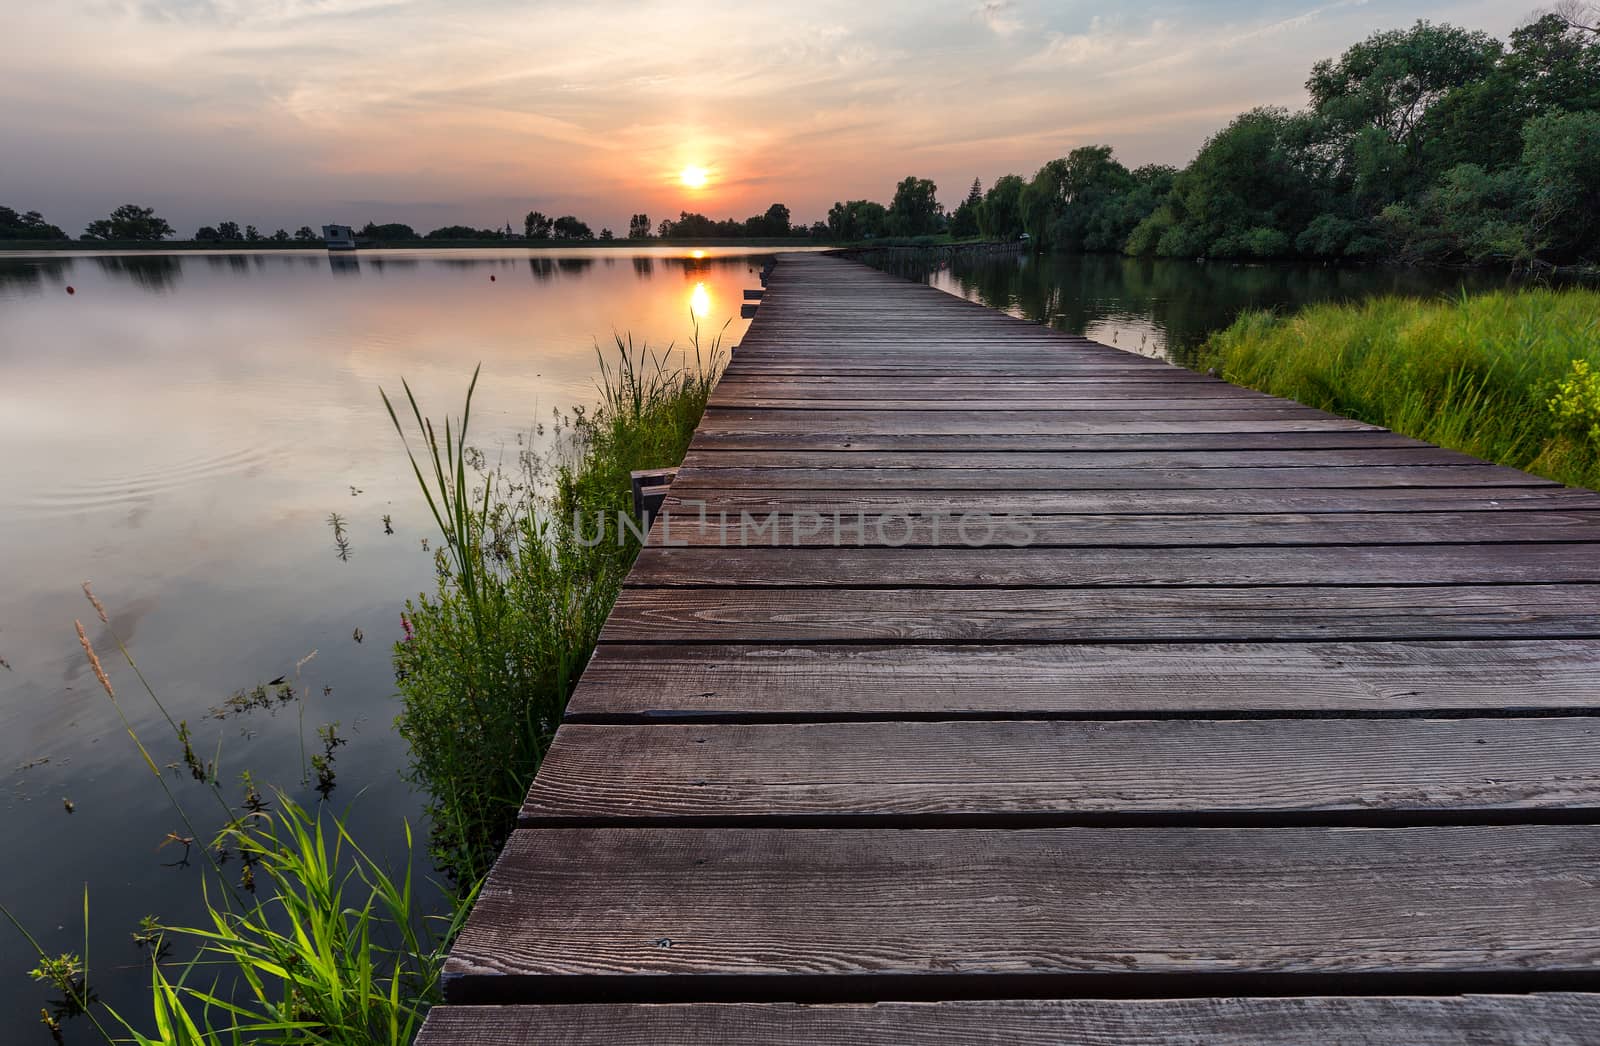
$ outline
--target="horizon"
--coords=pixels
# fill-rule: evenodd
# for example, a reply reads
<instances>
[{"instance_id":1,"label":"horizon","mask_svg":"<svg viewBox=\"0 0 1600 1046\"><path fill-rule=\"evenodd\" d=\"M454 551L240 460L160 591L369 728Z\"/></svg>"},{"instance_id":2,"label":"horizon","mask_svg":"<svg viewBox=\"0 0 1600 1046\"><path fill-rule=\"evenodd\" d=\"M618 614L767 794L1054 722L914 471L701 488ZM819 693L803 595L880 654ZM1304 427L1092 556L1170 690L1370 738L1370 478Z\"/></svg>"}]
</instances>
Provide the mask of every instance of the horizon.
<instances>
[{"instance_id":1,"label":"horizon","mask_svg":"<svg viewBox=\"0 0 1600 1046\"><path fill-rule=\"evenodd\" d=\"M1140 0L1110 18L1085 5L973 0L928 11L902 3L753 11L748 4L631 3L599 11L553 3L512 15L503 0L78 0L44 9L0 11L0 33L31 45L0 71L0 88L12 102L0 115L4 206L38 211L73 236L123 202L153 206L182 236L225 219L270 230L320 224L519 227L527 211L572 215L625 236L629 214L646 212L654 224L683 210L738 220L783 202L799 224L821 220L834 200L887 200L905 175L932 179L951 208L974 180L1031 172L1080 145L1110 144L1125 164L1183 164L1235 114L1263 105L1302 108L1311 65L1377 32L1429 19L1504 37L1538 10L1537 4L1350 0L1211 4L1202 12ZM665 55L658 40L684 43Z\"/></svg>"}]
</instances>

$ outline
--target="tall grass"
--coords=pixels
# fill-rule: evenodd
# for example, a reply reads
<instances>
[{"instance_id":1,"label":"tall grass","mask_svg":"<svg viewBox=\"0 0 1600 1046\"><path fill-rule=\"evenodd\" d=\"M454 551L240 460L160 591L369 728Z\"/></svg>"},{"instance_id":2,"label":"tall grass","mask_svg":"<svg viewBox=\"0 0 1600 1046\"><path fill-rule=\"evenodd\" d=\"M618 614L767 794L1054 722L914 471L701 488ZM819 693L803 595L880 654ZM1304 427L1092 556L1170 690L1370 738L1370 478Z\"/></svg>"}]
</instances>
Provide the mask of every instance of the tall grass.
<instances>
[{"instance_id":1,"label":"tall grass","mask_svg":"<svg viewBox=\"0 0 1600 1046\"><path fill-rule=\"evenodd\" d=\"M1244 313L1227 329L1212 336L1201 356L1228 380L1574 485L1600 487L1600 300L1600 292L1587 289L1527 289L1427 301L1390 297L1343 305L1314 305L1287 317L1260 311Z\"/></svg>"},{"instance_id":2,"label":"tall grass","mask_svg":"<svg viewBox=\"0 0 1600 1046\"><path fill-rule=\"evenodd\" d=\"M515 822L517 812L639 546L637 534L614 524L631 506L630 470L676 465L686 449L721 366L721 334L702 347L697 328L690 352L655 351L618 336L610 356L599 349L599 406L573 411L558 426L556 447L545 457L524 456L514 472L485 468L469 446L473 381L460 417L439 427L427 418L407 385L401 411L384 396L445 542L436 554L438 588L406 603L406 638L396 646L394 661L402 708L396 725L410 747L410 778L429 794L430 850L437 865L461 885L476 882L486 873ZM593 540L600 520L610 521L605 540Z\"/></svg>"}]
</instances>

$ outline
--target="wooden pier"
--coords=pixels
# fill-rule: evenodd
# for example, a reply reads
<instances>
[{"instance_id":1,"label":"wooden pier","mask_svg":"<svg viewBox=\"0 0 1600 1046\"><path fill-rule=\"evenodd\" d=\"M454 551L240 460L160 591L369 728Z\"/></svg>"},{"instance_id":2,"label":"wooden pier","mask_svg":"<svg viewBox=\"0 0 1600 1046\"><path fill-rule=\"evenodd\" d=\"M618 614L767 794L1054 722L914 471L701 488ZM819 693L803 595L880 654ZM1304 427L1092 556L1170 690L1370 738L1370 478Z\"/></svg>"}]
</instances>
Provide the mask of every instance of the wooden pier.
<instances>
[{"instance_id":1,"label":"wooden pier","mask_svg":"<svg viewBox=\"0 0 1600 1046\"><path fill-rule=\"evenodd\" d=\"M1019 320L836 257L784 255L713 399L505 850L448 962L446 996L422 1035L426 1045L949 1044L1591 1044L1599 1041L1600 943L1600 497Z\"/></svg>"}]
</instances>

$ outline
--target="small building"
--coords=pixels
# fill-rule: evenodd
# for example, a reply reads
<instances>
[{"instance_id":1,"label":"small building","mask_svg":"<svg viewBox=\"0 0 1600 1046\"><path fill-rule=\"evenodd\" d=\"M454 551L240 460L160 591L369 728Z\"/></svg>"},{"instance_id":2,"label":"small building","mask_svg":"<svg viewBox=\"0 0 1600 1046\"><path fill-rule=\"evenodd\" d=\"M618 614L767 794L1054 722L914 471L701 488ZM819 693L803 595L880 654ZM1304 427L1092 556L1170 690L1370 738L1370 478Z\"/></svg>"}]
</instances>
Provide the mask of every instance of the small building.
<instances>
[{"instance_id":1,"label":"small building","mask_svg":"<svg viewBox=\"0 0 1600 1046\"><path fill-rule=\"evenodd\" d=\"M357 247L353 228L341 225L323 225L322 231L328 251L354 251Z\"/></svg>"}]
</instances>

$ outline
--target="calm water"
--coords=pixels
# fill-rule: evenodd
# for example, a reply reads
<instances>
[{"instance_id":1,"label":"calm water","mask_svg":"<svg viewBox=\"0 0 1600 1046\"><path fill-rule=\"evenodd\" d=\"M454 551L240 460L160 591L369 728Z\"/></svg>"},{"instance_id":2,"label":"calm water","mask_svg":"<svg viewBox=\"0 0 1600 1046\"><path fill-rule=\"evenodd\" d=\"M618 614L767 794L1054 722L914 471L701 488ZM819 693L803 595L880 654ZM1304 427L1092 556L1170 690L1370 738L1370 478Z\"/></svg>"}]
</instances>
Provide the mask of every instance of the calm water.
<instances>
[{"instance_id":1,"label":"calm water","mask_svg":"<svg viewBox=\"0 0 1600 1046\"><path fill-rule=\"evenodd\" d=\"M1229 325L1241 310L1253 307L1292 310L1314 302L1355 300L1385 293L1429 297L1505 285L1507 278L1495 274L1286 264L1247 264L1140 259L1111 256L1022 256L967 259L936 266L913 262L887 266L910 277L1017 316L1134 351L1188 365L1208 335Z\"/></svg>"},{"instance_id":2,"label":"calm water","mask_svg":"<svg viewBox=\"0 0 1600 1046\"><path fill-rule=\"evenodd\" d=\"M742 289L759 286L760 257L709 248L698 258L683 250L373 252L333 259L324 252L141 256L0 256L0 659L0 766L7 859L0 867L0 898L54 951L83 951L82 885L90 884L92 985L142 1015L148 972L128 933L145 913L195 924L201 861L181 867L182 846L160 844L183 827L137 756L80 652L72 621L83 619L128 713L162 762L180 757L171 734L78 589L87 577L173 717L189 721L202 759L218 756L230 798L244 769L308 802L317 795L303 777L302 748L318 752L317 726L336 721L349 743L337 750L335 807L352 806L357 836L380 852L399 852L402 817L418 822L421 803L398 776L406 757L391 725L396 710L389 659L405 598L431 586L431 560L420 544L435 533L377 392L407 378L430 414L457 413L473 365L484 363L474 414L474 443L511 459L555 409L594 401L595 338L607 343L614 327L657 345L688 340L692 307L736 342ZM36 1019L47 994L24 978L34 958L12 929L0 924L0 1041L49 1041ZM287 675L313 650L301 673L302 702L218 720L211 712L235 691ZM205 833L214 827L213 805L186 772L168 776ZM338 558L328 515L345 518L349 559Z\"/></svg>"}]
</instances>

